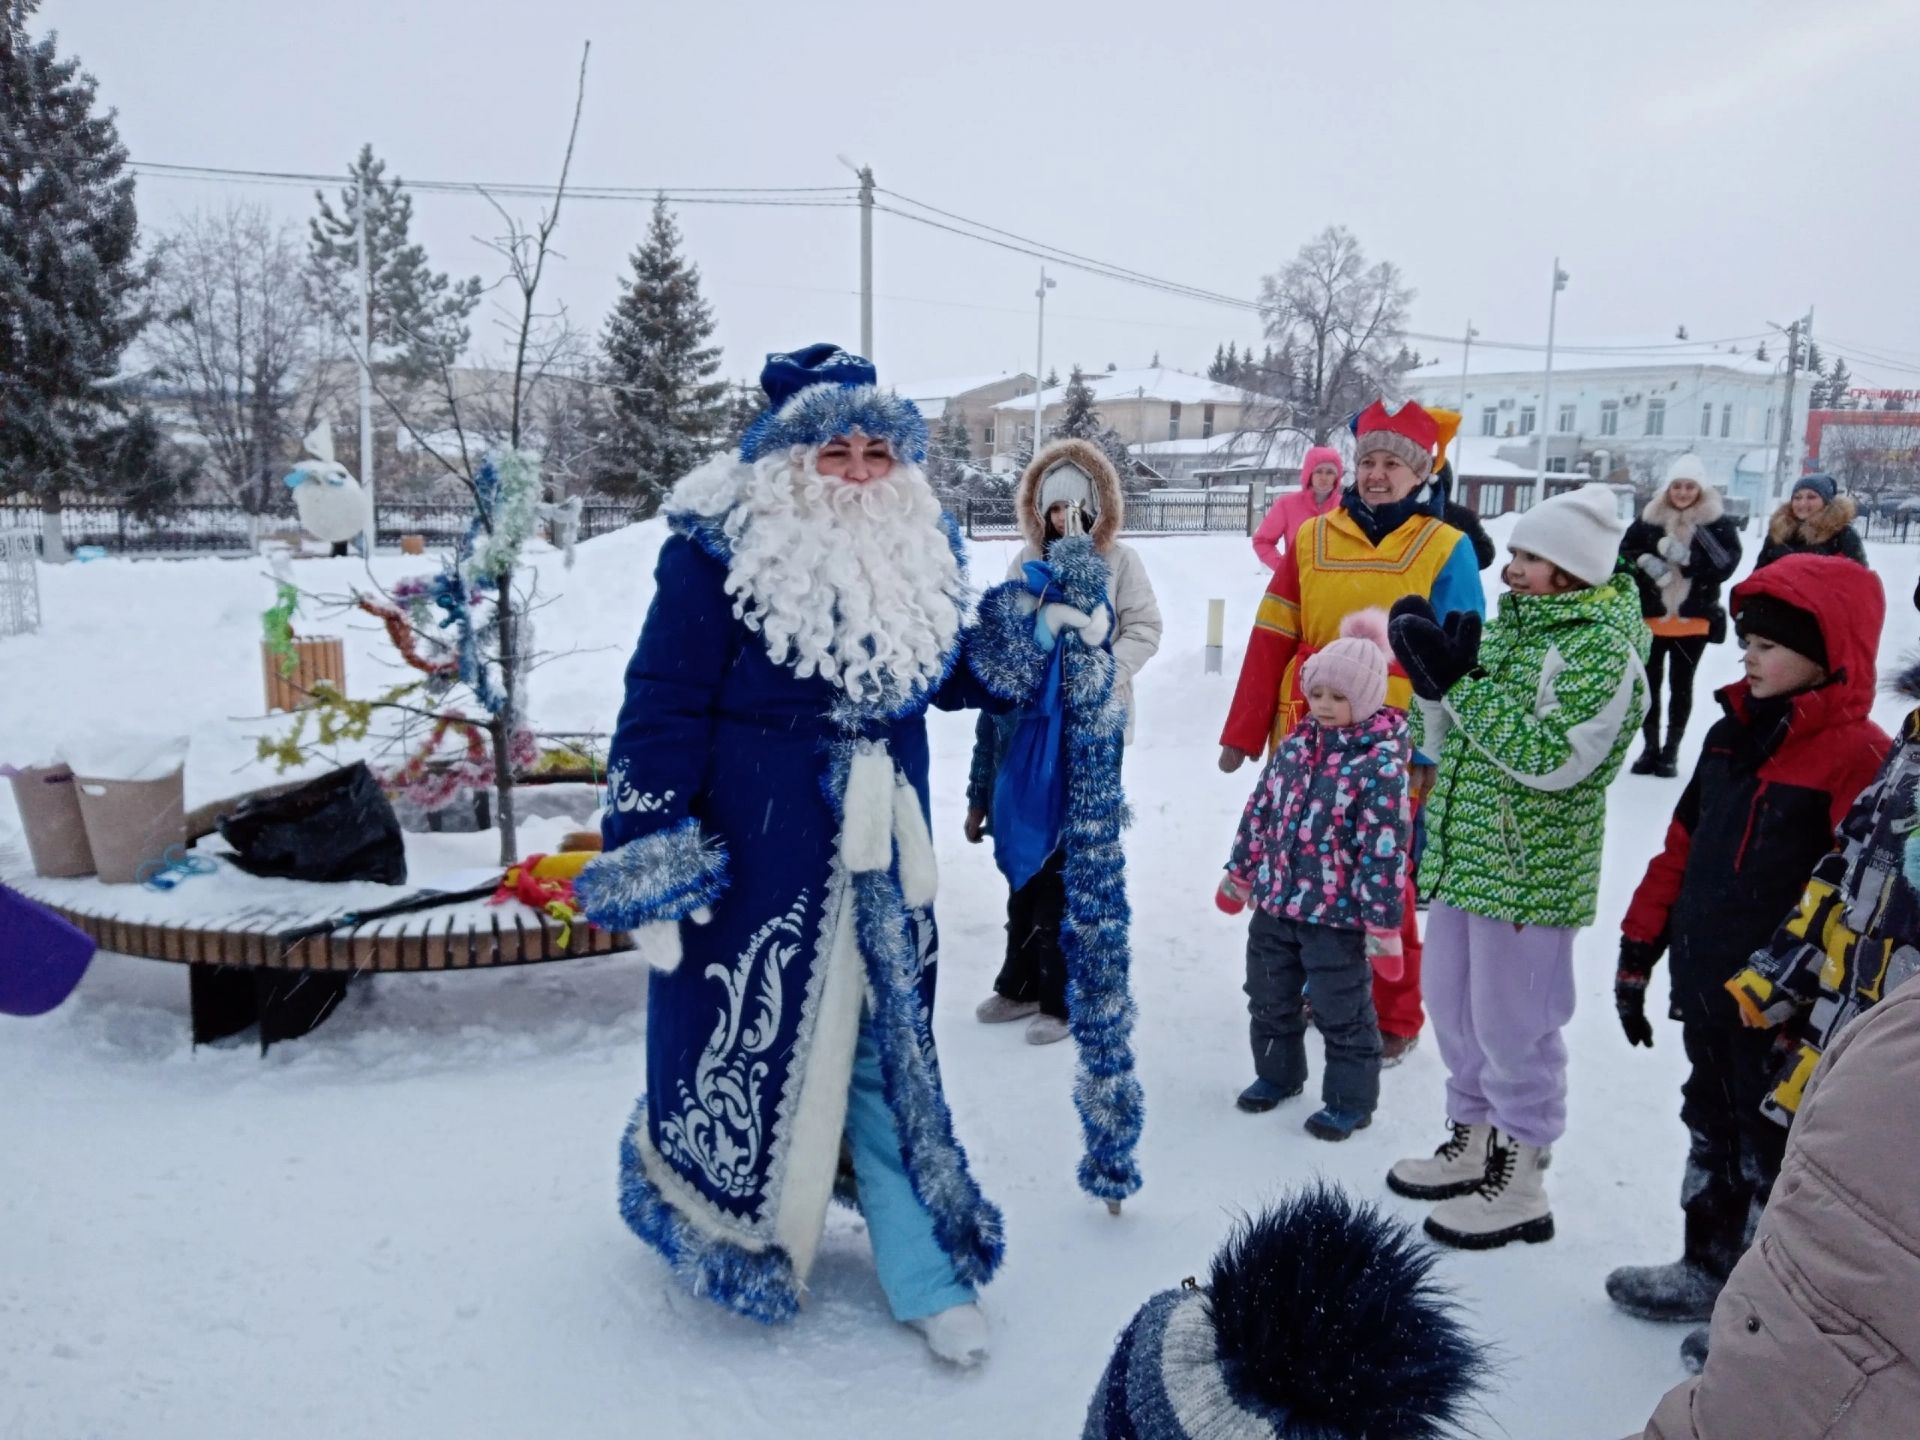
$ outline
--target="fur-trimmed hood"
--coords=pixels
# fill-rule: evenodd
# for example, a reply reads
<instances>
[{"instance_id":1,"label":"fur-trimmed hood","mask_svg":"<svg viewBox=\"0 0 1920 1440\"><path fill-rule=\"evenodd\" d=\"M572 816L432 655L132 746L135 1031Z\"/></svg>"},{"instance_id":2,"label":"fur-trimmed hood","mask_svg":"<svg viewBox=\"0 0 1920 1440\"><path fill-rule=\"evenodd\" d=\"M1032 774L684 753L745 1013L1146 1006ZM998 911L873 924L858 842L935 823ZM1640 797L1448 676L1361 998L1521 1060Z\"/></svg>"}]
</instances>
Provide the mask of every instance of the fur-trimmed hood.
<instances>
[{"instance_id":1,"label":"fur-trimmed hood","mask_svg":"<svg viewBox=\"0 0 1920 1440\"><path fill-rule=\"evenodd\" d=\"M1015 497L1017 515L1023 536L1034 549L1045 552L1045 518L1038 509L1040 482L1046 472L1061 461L1070 461L1092 479L1096 489L1097 514L1090 534L1096 552L1107 553L1120 532L1124 518L1124 500L1119 477L1106 453L1097 445L1083 439L1070 438L1050 442L1035 455L1020 479Z\"/></svg>"},{"instance_id":2,"label":"fur-trimmed hood","mask_svg":"<svg viewBox=\"0 0 1920 1440\"><path fill-rule=\"evenodd\" d=\"M1804 522L1797 520L1792 513L1790 500L1775 511L1769 523L1769 537L1778 545L1818 546L1828 544L1857 517L1857 504L1850 496L1839 495L1809 520Z\"/></svg>"},{"instance_id":3,"label":"fur-trimmed hood","mask_svg":"<svg viewBox=\"0 0 1920 1440\"><path fill-rule=\"evenodd\" d=\"M1669 535L1676 535L1676 527L1685 526L1691 530L1711 524L1723 517L1725 510L1724 500L1719 490L1710 484L1698 483L1700 498L1694 505L1684 510L1674 507L1668 497L1670 486L1662 486L1643 508L1641 519L1658 526Z\"/></svg>"}]
</instances>

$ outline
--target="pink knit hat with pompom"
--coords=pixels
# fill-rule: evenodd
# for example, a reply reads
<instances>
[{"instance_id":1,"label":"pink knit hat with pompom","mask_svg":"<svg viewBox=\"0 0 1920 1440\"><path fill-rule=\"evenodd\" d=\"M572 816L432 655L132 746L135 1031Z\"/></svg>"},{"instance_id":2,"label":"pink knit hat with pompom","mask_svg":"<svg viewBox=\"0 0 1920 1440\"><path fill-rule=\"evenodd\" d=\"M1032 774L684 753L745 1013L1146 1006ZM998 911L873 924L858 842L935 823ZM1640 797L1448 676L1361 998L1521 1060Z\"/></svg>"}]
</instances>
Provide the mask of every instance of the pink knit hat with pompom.
<instances>
[{"instance_id":1,"label":"pink knit hat with pompom","mask_svg":"<svg viewBox=\"0 0 1920 1440\"><path fill-rule=\"evenodd\" d=\"M1345 698L1352 709L1352 723L1360 725L1384 707L1388 684L1388 614L1380 608L1371 608L1348 614L1339 627L1340 637L1309 657L1301 668L1301 687L1304 694L1321 684Z\"/></svg>"}]
</instances>

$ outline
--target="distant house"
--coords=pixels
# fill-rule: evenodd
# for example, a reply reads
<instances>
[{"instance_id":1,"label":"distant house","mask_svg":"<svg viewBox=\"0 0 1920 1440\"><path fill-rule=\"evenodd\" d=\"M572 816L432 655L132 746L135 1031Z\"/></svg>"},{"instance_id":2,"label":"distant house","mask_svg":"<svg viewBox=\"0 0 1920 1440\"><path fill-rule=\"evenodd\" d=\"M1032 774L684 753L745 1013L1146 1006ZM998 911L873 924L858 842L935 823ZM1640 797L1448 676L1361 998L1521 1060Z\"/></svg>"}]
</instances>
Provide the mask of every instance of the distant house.
<instances>
[{"instance_id":1,"label":"distant house","mask_svg":"<svg viewBox=\"0 0 1920 1440\"><path fill-rule=\"evenodd\" d=\"M1000 425L994 406L1020 396L1031 396L1036 386L1035 377L1024 371L942 378L912 382L892 387L901 395L913 401L925 417L930 431L937 435L943 419L958 418L967 429L970 452L977 463L985 466L997 449Z\"/></svg>"},{"instance_id":2,"label":"distant house","mask_svg":"<svg viewBox=\"0 0 1920 1440\"><path fill-rule=\"evenodd\" d=\"M1673 459L1686 452L1698 455L1711 482L1733 495L1751 489L1753 479L1743 463L1754 450L1779 443L1784 376L1778 362L1757 360L1751 354L1664 341L1643 344L1570 348L1556 355L1550 396L1543 401L1542 369L1531 355L1519 362L1509 353L1475 349L1463 384L1459 358L1442 356L1404 379L1405 392L1415 400L1462 409L1463 447L1491 447L1499 458L1531 472L1539 465L1543 440L1548 474L1618 476L1624 471L1644 487L1660 477ZM1788 424L1797 435L1804 427L1806 387L1801 386Z\"/></svg>"},{"instance_id":3,"label":"distant house","mask_svg":"<svg viewBox=\"0 0 1920 1440\"><path fill-rule=\"evenodd\" d=\"M1248 399L1244 391L1196 375L1161 367L1157 368L1083 373L1101 419L1132 447L1191 438L1201 440L1241 428ZM1016 452L1033 437L1035 400L1030 396L995 404L995 468L1009 467ZM1039 396L1043 440L1064 416L1066 384L1049 388Z\"/></svg>"}]
</instances>

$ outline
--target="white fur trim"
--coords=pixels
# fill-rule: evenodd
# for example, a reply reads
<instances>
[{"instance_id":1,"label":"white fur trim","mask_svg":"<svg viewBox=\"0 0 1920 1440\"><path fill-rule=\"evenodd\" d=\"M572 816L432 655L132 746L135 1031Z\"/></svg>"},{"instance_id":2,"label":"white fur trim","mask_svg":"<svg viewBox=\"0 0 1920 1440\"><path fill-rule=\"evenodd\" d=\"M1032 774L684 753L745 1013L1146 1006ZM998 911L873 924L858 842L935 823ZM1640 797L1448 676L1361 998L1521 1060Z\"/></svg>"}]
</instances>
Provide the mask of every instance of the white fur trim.
<instances>
[{"instance_id":1,"label":"white fur trim","mask_svg":"<svg viewBox=\"0 0 1920 1440\"><path fill-rule=\"evenodd\" d=\"M857 874L887 869L892 859L892 811L893 765L885 746L879 742L860 741L851 760L843 802L842 828L839 849L840 857L849 872Z\"/></svg>"},{"instance_id":2,"label":"white fur trim","mask_svg":"<svg viewBox=\"0 0 1920 1440\"><path fill-rule=\"evenodd\" d=\"M811 1031L800 1037L792 1063L804 1066L804 1080L786 1132L787 1167L774 1220L774 1239L790 1255L796 1276L804 1281L815 1258L839 1165L852 1070L866 988L865 966L857 944L853 893L837 870L827 891L826 940L820 956L827 969Z\"/></svg>"},{"instance_id":3,"label":"white fur trim","mask_svg":"<svg viewBox=\"0 0 1920 1440\"><path fill-rule=\"evenodd\" d=\"M932 838L916 792L903 776L896 773L894 792L894 836L898 847L899 873L903 903L910 909L923 908L933 903L938 889L937 864Z\"/></svg>"},{"instance_id":4,"label":"white fur trim","mask_svg":"<svg viewBox=\"0 0 1920 1440\"><path fill-rule=\"evenodd\" d=\"M683 957L679 920L656 922L644 925L632 932L630 937L636 952L647 966L664 973L670 973L677 969Z\"/></svg>"}]
</instances>

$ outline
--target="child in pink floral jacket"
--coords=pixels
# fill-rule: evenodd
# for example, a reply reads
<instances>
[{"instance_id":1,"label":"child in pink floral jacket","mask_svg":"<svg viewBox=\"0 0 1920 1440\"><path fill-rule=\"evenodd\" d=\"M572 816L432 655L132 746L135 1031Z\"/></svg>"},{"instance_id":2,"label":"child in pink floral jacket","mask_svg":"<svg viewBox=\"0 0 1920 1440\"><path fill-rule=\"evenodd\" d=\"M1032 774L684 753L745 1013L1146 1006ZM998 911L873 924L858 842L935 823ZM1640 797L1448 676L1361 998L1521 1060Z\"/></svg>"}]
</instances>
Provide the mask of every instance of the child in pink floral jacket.
<instances>
[{"instance_id":1,"label":"child in pink floral jacket","mask_svg":"<svg viewBox=\"0 0 1920 1440\"><path fill-rule=\"evenodd\" d=\"M1406 715L1385 705L1388 657L1385 613L1370 609L1347 617L1339 639L1309 658L1301 674L1310 714L1273 752L1247 805L1215 903L1232 914L1252 903L1245 984L1256 1078L1238 1097L1239 1109L1259 1113L1303 1092L1307 1075L1302 998L1310 982L1315 1023L1326 1045L1321 1107L1304 1127L1319 1139L1342 1140L1369 1123L1378 1098L1381 1042L1371 996L1373 967L1392 979L1400 970L1400 939L1407 860L1409 739Z\"/></svg>"}]
</instances>

